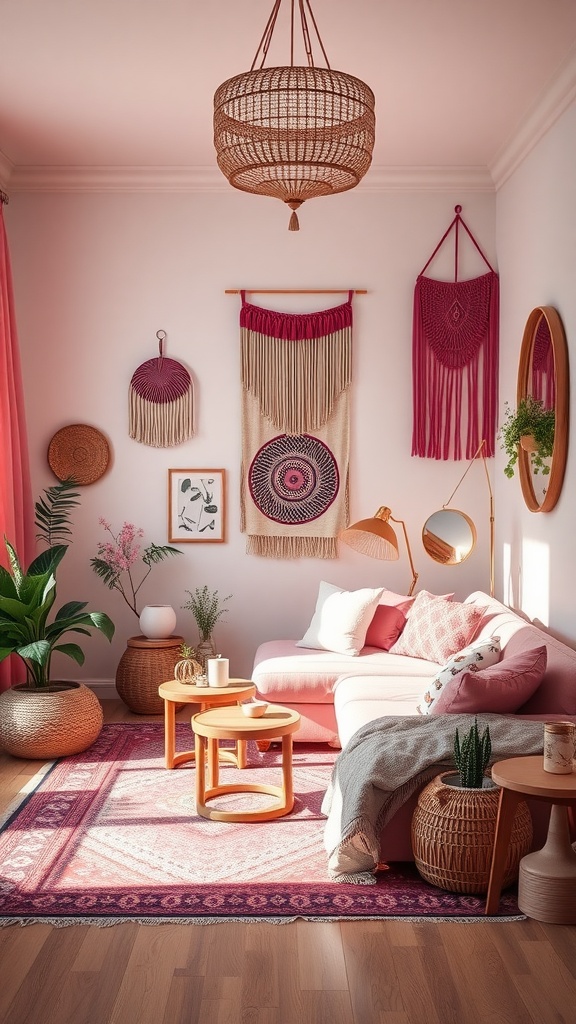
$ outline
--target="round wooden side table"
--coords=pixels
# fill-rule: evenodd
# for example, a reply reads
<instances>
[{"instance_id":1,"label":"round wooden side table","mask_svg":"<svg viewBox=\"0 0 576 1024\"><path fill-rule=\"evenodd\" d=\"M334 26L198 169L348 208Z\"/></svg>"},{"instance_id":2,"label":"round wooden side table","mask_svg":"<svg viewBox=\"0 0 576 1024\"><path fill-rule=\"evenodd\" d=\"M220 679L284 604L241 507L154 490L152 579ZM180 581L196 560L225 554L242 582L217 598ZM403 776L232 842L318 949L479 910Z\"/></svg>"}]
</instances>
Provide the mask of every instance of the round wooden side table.
<instances>
[{"instance_id":1,"label":"round wooden side table","mask_svg":"<svg viewBox=\"0 0 576 1024\"><path fill-rule=\"evenodd\" d=\"M553 924L576 924L576 853L570 844L570 823L574 828L576 805L576 773L558 775L544 771L542 754L508 759L495 763L492 768L492 778L501 788L500 803L485 914L495 914L498 908L507 849L515 810L519 801L526 795L533 799L549 801L552 805L547 841L542 849L526 855L520 862L518 898L518 905L521 912L534 919Z\"/></svg>"},{"instance_id":2,"label":"round wooden side table","mask_svg":"<svg viewBox=\"0 0 576 1024\"><path fill-rule=\"evenodd\" d=\"M291 709L278 705L269 705L264 715L258 718L247 717L240 707L213 708L195 715L192 719L192 727L195 734L196 764L196 812L206 818L221 821L238 822L265 821L288 814L294 805L292 766L292 749L293 733L300 727L300 715ZM219 753L218 740L223 739L233 739L237 741L258 740L271 740L282 737L282 786L275 786L248 782L219 785ZM207 806L207 801L221 795L240 793L264 793L275 797L274 803L263 809L228 811ZM206 783L206 750L208 765L208 787Z\"/></svg>"},{"instance_id":3,"label":"round wooden side table","mask_svg":"<svg viewBox=\"0 0 576 1024\"><path fill-rule=\"evenodd\" d=\"M188 704L199 704L201 711L209 708L236 704L255 695L256 686L248 679L232 678L227 687L200 687L172 679L162 683L158 688L158 693L164 704L165 750L165 768L172 769L195 758L195 749L176 754L176 708ZM235 750L221 749L220 760L232 763L242 769L246 764L246 743L238 742Z\"/></svg>"}]
</instances>

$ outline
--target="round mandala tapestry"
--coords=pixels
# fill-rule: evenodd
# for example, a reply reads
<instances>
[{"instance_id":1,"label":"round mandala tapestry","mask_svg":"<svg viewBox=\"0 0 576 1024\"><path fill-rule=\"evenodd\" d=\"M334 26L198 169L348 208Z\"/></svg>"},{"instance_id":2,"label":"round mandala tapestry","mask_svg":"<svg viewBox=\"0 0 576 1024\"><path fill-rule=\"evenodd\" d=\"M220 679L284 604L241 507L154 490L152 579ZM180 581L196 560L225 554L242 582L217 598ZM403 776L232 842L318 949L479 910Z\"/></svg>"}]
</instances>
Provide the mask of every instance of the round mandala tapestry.
<instances>
[{"instance_id":1,"label":"round mandala tapestry","mask_svg":"<svg viewBox=\"0 0 576 1024\"><path fill-rule=\"evenodd\" d=\"M324 514L337 496L339 488L339 474L335 458L328 447L317 438L307 435L279 435L264 445L255 456L248 473L248 484L253 501L261 513L267 518L286 525L296 525L310 522Z\"/></svg>"}]
</instances>

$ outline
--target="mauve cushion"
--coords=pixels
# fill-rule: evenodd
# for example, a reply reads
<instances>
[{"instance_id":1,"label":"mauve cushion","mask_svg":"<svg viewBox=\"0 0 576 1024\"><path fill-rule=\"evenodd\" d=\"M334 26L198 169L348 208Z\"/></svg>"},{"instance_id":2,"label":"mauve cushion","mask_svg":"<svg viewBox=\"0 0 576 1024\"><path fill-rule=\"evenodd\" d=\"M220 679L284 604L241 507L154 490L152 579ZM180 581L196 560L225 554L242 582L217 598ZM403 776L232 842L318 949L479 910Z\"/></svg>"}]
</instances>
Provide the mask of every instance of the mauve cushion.
<instances>
[{"instance_id":1,"label":"mauve cushion","mask_svg":"<svg viewBox=\"0 0 576 1024\"><path fill-rule=\"evenodd\" d=\"M430 713L434 715L453 713L494 713L507 714L514 713L535 693L545 674L547 662L547 647L542 646L508 657L485 669L475 672L466 671L457 676L444 687L432 706Z\"/></svg>"},{"instance_id":2,"label":"mauve cushion","mask_svg":"<svg viewBox=\"0 0 576 1024\"><path fill-rule=\"evenodd\" d=\"M373 618L366 634L365 645L388 651L398 638L407 620L407 614L415 601L415 597L409 597L385 590L380 599L375 611Z\"/></svg>"}]
</instances>

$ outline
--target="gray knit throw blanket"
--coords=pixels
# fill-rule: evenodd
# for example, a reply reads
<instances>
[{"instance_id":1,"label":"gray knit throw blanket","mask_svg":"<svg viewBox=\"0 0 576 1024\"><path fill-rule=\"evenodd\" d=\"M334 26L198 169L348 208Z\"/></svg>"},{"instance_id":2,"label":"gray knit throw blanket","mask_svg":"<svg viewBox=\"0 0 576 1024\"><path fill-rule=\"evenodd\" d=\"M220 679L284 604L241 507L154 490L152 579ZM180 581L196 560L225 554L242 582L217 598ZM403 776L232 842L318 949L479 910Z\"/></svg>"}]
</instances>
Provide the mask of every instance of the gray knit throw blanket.
<instances>
[{"instance_id":1,"label":"gray knit throw blanket","mask_svg":"<svg viewBox=\"0 0 576 1024\"><path fill-rule=\"evenodd\" d=\"M335 881L375 885L375 870L380 859L380 834L383 827L409 797L443 771L454 767L453 748L456 728L462 740L477 719L480 732L488 725L492 744L491 764L506 758L543 752L544 723L496 714L471 715L461 714L407 718L386 717L375 720L357 731L336 761L331 782L323 801L322 810L327 816L324 837L330 877Z\"/></svg>"}]
</instances>

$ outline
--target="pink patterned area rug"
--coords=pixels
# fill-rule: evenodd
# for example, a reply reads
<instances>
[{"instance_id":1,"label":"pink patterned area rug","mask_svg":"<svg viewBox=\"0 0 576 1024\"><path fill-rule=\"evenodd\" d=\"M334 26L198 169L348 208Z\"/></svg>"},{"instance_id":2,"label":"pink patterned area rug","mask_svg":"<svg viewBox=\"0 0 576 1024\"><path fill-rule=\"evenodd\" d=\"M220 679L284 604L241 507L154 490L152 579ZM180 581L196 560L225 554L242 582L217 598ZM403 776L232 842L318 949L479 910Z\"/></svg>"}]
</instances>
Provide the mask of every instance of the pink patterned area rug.
<instances>
[{"instance_id":1,"label":"pink patterned area rug","mask_svg":"<svg viewBox=\"0 0 576 1024\"><path fill-rule=\"evenodd\" d=\"M337 753L324 746L294 745L295 808L289 816L266 822L235 823L206 820L195 813L193 763L171 771L164 769L163 725L158 723L106 724L98 740L84 753L58 761L34 779L17 808L9 812L0 833L0 925L46 921L58 926L81 923L113 924L119 921L209 923L234 920L267 920L278 923L301 918L309 920L391 918L485 920L483 898L450 893L423 882L412 864L397 864L378 875L377 885L365 887L329 881L323 840L324 818L320 809ZM280 751L276 747L263 754L250 742L248 751L251 780L280 784ZM515 892L503 893L498 920L519 916ZM190 726L178 724L178 749L191 746ZM221 768L221 782L229 782L243 774L229 764ZM268 796L219 797L223 801L270 801Z\"/></svg>"}]
</instances>

